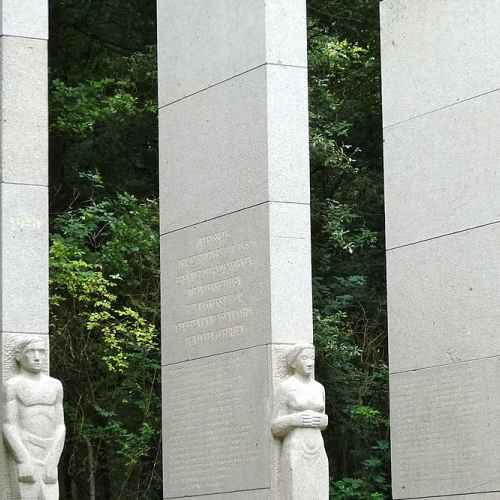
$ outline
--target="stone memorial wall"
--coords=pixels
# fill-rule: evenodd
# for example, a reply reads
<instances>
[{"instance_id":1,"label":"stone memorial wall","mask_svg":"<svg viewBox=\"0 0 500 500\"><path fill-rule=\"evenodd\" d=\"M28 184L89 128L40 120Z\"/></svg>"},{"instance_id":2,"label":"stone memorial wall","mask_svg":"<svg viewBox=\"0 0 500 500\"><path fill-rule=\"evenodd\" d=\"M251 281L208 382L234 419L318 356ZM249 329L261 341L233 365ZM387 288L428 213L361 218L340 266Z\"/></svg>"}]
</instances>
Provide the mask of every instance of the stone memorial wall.
<instances>
[{"instance_id":1,"label":"stone memorial wall","mask_svg":"<svg viewBox=\"0 0 500 500\"><path fill-rule=\"evenodd\" d=\"M500 44L500 2L496 0L382 0L381 5L382 82L384 115L386 212L393 494L395 499L431 498L492 499L500 496L500 345L498 304L500 263L500 142L498 138L500 127L500 64L497 57Z\"/></svg>"},{"instance_id":2,"label":"stone memorial wall","mask_svg":"<svg viewBox=\"0 0 500 500\"><path fill-rule=\"evenodd\" d=\"M164 498L172 499L187 497L252 500L279 499L279 462L281 441L272 437L271 424L275 390L287 374L285 357L288 347L298 342L312 342L312 317L310 251L306 22L305 0L158 0L161 241L162 277L162 333L164 456Z\"/></svg>"}]
</instances>

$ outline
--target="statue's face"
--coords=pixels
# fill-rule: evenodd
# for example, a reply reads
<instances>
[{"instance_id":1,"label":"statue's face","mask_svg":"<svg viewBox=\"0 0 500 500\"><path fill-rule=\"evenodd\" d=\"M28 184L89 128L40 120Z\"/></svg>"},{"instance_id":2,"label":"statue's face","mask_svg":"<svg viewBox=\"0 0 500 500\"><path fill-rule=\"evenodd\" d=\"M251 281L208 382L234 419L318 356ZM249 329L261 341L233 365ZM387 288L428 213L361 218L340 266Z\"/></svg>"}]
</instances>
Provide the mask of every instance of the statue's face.
<instances>
[{"instance_id":1,"label":"statue's face","mask_svg":"<svg viewBox=\"0 0 500 500\"><path fill-rule=\"evenodd\" d=\"M46 347L42 344L34 344L29 346L23 352L19 361L20 364L24 369L33 373L39 373L42 369L46 360Z\"/></svg>"},{"instance_id":2,"label":"statue's face","mask_svg":"<svg viewBox=\"0 0 500 500\"><path fill-rule=\"evenodd\" d=\"M300 375L310 376L314 373L315 355L314 349L305 349L301 351L295 362L295 369Z\"/></svg>"}]
</instances>

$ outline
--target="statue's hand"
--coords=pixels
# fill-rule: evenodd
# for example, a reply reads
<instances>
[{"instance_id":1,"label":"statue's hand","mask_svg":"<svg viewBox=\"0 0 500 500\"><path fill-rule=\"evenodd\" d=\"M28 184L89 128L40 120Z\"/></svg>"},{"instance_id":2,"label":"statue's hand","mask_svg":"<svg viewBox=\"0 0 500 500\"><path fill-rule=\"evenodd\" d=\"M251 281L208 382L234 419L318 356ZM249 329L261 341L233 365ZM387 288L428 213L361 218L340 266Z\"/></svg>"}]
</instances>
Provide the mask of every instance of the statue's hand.
<instances>
[{"instance_id":1,"label":"statue's hand","mask_svg":"<svg viewBox=\"0 0 500 500\"><path fill-rule=\"evenodd\" d=\"M58 479L58 472L57 467L47 466L45 468L44 476L43 480L45 484L53 484L57 483Z\"/></svg>"},{"instance_id":2,"label":"statue's hand","mask_svg":"<svg viewBox=\"0 0 500 500\"><path fill-rule=\"evenodd\" d=\"M304 412L301 414L302 418L302 427L311 428L325 428L328 424L328 417L324 414L309 410Z\"/></svg>"},{"instance_id":3,"label":"statue's hand","mask_svg":"<svg viewBox=\"0 0 500 500\"><path fill-rule=\"evenodd\" d=\"M33 483L36 481L34 473L34 469L31 463L22 463L18 464L18 479L20 482L27 483Z\"/></svg>"}]
</instances>

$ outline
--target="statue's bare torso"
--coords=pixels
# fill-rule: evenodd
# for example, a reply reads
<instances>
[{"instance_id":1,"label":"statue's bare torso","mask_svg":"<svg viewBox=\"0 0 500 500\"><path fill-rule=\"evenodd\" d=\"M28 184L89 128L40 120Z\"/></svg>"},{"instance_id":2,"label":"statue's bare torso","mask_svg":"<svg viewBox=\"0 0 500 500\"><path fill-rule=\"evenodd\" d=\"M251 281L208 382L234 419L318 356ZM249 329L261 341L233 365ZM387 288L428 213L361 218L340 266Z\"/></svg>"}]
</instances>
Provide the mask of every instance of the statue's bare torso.
<instances>
[{"instance_id":1,"label":"statue's bare torso","mask_svg":"<svg viewBox=\"0 0 500 500\"><path fill-rule=\"evenodd\" d=\"M45 356L45 348L39 343L33 342L18 355L20 368L19 373L7 381L4 386L5 398L5 416L3 424L3 434L9 449L11 483L15 498L22 500L58 500L59 495L57 467L64 444L65 431L63 409L63 388L59 381L42 372L42 360Z\"/></svg>"},{"instance_id":2,"label":"statue's bare torso","mask_svg":"<svg viewBox=\"0 0 500 500\"><path fill-rule=\"evenodd\" d=\"M16 376L8 381L7 385L14 394L16 399L17 413L19 425L21 429L43 438L50 438L54 436L56 419L56 404L58 395L62 390L61 383L57 380L47 376L41 377L39 381L33 381L21 376Z\"/></svg>"}]
</instances>

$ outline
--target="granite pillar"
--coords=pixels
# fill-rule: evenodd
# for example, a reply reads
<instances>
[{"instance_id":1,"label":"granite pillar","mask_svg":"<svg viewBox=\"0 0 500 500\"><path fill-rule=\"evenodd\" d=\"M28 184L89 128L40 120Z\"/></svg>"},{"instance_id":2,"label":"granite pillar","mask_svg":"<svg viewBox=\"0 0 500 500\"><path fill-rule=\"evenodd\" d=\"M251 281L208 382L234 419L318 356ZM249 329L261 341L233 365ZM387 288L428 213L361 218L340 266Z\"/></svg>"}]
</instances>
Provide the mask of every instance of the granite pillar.
<instances>
[{"instance_id":1,"label":"granite pillar","mask_svg":"<svg viewBox=\"0 0 500 500\"><path fill-rule=\"evenodd\" d=\"M500 2L496 0L383 0L381 4L381 29L385 156L386 215L393 493L395 499L432 498L488 499L500 497L500 337L499 333L500 219L500 91L500 64L497 57L500 44Z\"/></svg>"},{"instance_id":2,"label":"granite pillar","mask_svg":"<svg viewBox=\"0 0 500 500\"><path fill-rule=\"evenodd\" d=\"M13 352L20 341L32 338L48 339L48 133L47 62L48 10L47 0L2 0L0 6L0 249L0 386L17 371ZM17 498L11 490L6 461L5 443L0 438L0 492L6 500Z\"/></svg>"},{"instance_id":3,"label":"granite pillar","mask_svg":"<svg viewBox=\"0 0 500 500\"><path fill-rule=\"evenodd\" d=\"M308 150L306 17L305 0L158 0L162 318L162 346L164 466L164 497L170 499L195 496L206 499L277 500L279 443L270 431L273 396L278 382L286 375L285 349L298 342L312 342Z\"/></svg>"}]
</instances>

